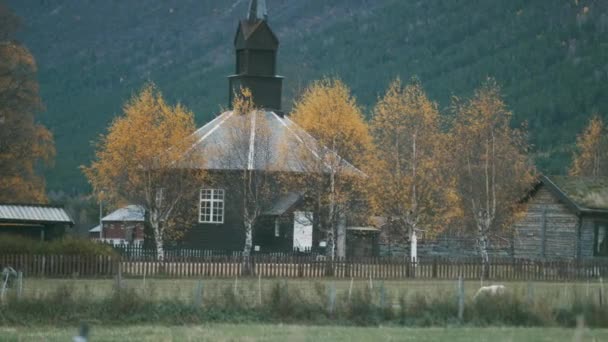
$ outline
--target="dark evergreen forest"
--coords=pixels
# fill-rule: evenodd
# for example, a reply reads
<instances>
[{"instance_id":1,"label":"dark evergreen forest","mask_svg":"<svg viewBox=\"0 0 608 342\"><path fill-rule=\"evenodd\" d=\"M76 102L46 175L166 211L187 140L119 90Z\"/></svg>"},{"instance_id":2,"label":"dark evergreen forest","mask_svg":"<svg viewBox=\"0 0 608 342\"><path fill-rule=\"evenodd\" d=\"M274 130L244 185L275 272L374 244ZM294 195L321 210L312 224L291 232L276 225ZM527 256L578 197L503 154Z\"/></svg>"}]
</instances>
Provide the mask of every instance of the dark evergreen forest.
<instances>
[{"instance_id":1,"label":"dark evergreen forest","mask_svg":"<svg viewBox=\"0 0 608 342\"><path fill-rule=\"evenodd\" d=\"M502 85L505 99L514 113L514 126L527 122L537 164L545 173L563 173L569 164L576 135L594 112L608 118L608 0L596 0L268 0L271 24L281 40L279 71L286 77L284 106L288 111L293 100L310 81L327 75L340 77L348 84L368 112L392 79L418 77L431 97L438 102L446 116L450 116L450 103L453 96L466 97L490 75ZM247 1L241 0L77 0L7 0L8 4L23 20L20 38L37 59L42 97L46 110L41 119L55 135L57 156L54 168L47 173L48 189L75 192L88 191L87 184L78 167L89 162L92 155L92 141L105 130L124 102L148 80L155 81L170 101L179 101L194 111L201 126L215 116L227 102L228 86L226 78L234 69L232 42L238 19L246 14Z\"/></svg>"}]
</instances>

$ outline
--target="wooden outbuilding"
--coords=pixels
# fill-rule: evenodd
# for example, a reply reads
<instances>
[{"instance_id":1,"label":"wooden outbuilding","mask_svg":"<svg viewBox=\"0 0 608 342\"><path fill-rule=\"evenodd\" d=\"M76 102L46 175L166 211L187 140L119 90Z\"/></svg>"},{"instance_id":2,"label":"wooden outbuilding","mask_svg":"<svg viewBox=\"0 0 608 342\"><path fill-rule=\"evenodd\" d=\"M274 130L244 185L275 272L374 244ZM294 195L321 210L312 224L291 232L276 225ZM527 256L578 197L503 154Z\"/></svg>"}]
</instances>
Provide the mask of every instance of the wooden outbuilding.
<instances>
[{"instance_id":1,"label":"wooden outbuilding","mask_svg":"<svg viewBox=\"0 0 608 342\"><path fill-rule=\"evenodd\" d=\"M46 241L62 237L68 228L75 224L63 207L40 204L0 204L0 234L20 235L43 241Z\"/></svg>"},{"instance_id":2,"label":"wooden outbuilding","mask_svg":"<svg viewBox=\"0 0 608 342\"><path fill-rule=\"evenodd\" d=\"M608 179L567 176L558 176L552 177L542 176L538 184L525 200L526 208L523 217L514 225L514 257L529 259L583 259L608 257Z\"/></svg>"},{"instance_id":3,"label":"wooden outbuilding","mask_svg":"<svg viewBox=\"0 0 608 342\"><path fill-rule=\"evenodd\" d=\"M113 245L143 245L145 232L145 211L143 207L135 205L130 205L117 209L101 219L101 224L89 230L89 239L98 240Z\"/></svg>"}]
</instances>

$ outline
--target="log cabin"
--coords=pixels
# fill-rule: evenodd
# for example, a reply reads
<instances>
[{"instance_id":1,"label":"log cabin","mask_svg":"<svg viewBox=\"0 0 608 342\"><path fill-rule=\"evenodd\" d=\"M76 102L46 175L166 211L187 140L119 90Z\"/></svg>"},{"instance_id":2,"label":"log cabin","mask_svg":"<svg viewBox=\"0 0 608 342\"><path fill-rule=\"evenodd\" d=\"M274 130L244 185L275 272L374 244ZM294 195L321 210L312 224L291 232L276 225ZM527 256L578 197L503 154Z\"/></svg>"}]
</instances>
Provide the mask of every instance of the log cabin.
<instances>
[{"instance_id":1,"label":"log cabin","mask_svg":"<svg viewBox=\"0 0 608 342\"><path fill-rule=\"evenodd\" d=\"M536 186L525 199L526 209L522 217L514 226L514 240L513 253L516 258L549 260L554 259L579 259L602 258L608 257L608 179L567 176L542 176Z\"/></svg>"}]
</instances>

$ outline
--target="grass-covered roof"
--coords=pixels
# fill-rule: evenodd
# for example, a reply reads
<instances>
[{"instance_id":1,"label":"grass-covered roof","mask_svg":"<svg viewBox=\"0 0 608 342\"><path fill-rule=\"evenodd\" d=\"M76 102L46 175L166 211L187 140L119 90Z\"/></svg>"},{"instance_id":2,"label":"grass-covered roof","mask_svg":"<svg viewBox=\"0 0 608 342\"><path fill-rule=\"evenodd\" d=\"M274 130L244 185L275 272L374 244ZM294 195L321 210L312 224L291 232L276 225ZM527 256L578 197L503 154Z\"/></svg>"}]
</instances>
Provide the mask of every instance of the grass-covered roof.
<instances>
[{"instance_id":1,"label":"grass-covered roof","mask_svg":"<svg viewBox=\"0 0 608 342\"><path fill-rule=\"evenodd\" d=\"M548 177L549 181L562 192L565 197L578 207L579 211L596 210L604 210L608 211L608 178L595 178L585 177L563 176Z\"/></svg>"}]
</instances>

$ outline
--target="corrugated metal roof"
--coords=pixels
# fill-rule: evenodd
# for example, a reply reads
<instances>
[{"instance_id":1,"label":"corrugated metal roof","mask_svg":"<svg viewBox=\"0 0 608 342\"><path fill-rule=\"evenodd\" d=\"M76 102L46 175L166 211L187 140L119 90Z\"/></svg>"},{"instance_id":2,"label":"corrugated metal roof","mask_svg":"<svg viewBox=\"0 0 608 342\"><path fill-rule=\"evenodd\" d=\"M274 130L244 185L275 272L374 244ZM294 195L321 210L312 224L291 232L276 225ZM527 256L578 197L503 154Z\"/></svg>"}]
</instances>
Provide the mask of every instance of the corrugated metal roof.
<instances>
[{"instance_id":1,"label":"corrugated metal roof","mask_svg":"<svg viewBox=\"0 0 608 342\"><path fill-rule=\"evenodd\" d=\"M108 221L117 222L143 222L145 219L145 210L143 207L136 205L129 205L119 209L102 218L102 222L110 222Z\"/></svg>"},{"instance_id":2,"label":"corrugated metal roof","mask_svg":"<svg viewBox=\"0 0 608 342\"><path fill-rule=\"evenodd\" d=\"M251 113L246 115L239 115L229 111L222 114L195 132L196 143L192 147L188 153L196 153L204 156L201 163L195 167L210 170L266 170L288 172L311 172L310 164L312 160L330 159L335 154L319 144L314 138L287 117L278 115L271 111L261 111L261 115L255 116ZM363 173L347 161L342 159L343 171L363 175ZM192 166L186 162L184 166ZM269 132L263 134L258 132Z\"/></svg>"},{"instance_id":3,"label":"corrugated metal roof","mask_svg":"<svg viewBox=\"0 0 608 342\"><path fill-rule=\"evenodd\" d=\"M38 205L1 204L0 205L0 220L19 221L51 222L69 223L73 224L72 220L64 208L56 206Z\"/></svg>"}]
</instances>

